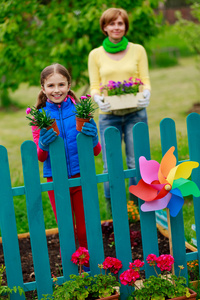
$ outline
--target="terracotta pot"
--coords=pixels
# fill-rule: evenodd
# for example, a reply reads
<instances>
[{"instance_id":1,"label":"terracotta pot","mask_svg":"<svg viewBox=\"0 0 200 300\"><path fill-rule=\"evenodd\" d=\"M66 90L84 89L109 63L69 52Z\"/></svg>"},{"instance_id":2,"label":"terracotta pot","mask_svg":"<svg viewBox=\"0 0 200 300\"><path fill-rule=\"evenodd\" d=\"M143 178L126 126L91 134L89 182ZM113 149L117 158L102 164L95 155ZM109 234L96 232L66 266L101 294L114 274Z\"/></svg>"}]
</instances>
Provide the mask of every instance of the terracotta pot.
<instances>
[{"instance_id":1,"label":"terracotta pot","mask_svg":"<svg viewBox=\"0 0 200 300\"><path fill-rule=\"evenodd\" d=\"M56 121L55 119L54 123L46 128L48 130L52 128L53 128L53 129L57 134L58 136L60 132L57 125Z\"/></svg>"},{"instance_id":2,"label":"terracotta pot","mask_svg":"<svg viewBox=\"0 0 200 300\"><path fill-rule=\"evenodd\" d=\"M80 118L76 117L76 129L77 131L81 131L83 126L85 122L89 123L90 119L89 117L88 119Z\"/></svg>"},{"instance_id":3,"label":"terracotta pot","mask_svg":"<svg viewBox=\"0 0 200 300\"><path fill-rule=\"evenodd\" d=\"M197 293L194 291L190 289L189 290L190 294L191 294L189 298L188 298L185 296L178 297L169 299L170 300L182 300L191 299L196 300Z\"/></svg>"},{"instance_id":4,"label":"terracotta pot","mask_svg":"<svg viewBox=\"0 0 200 300\"><path fill-rule=\"evenodd\" d=\"M199 285L200 287L200 281L198 280L193 280L195 281L190 281L190 285L196 289L198 288Z\"/></svg>"},{"instance_id":5,"label":"terracotta pot","mask_svg":"<svg viewBox=\"0 0 200 300\"><path fill-rule=\"evenodd\" d=\"M119 299L119 295L117 291L115 294L108 297L101 298L95 299L98 300L112 300Z\"/></svg>"}]
</instances>

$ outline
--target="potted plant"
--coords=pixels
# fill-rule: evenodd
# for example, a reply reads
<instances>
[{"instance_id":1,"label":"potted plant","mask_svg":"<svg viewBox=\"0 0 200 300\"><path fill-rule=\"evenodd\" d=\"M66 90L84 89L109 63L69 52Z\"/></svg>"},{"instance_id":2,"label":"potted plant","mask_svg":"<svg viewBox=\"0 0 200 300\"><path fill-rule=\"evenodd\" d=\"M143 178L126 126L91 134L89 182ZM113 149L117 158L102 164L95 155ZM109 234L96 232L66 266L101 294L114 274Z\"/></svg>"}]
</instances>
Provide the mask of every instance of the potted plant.
<instances>
[{"instance_id":1,"label":"potted plant","mask_svg":"<svg viewBox=\"0 0 200 300\"><path fill-rule=\"evenodd\" d=\"M179 300L188 299L196 299L197 294L192 290L187 287L185 278L179 275L178 277L169 273L171 270L174 262L174 258L170 255L166 255L164 254L157 257L153 254L149 254L146 259L149 265L154 267L155 272L155 276L153 275L146 279L138 280L141 278L140 273L140 269L145 263L139 260L136 260L129 265L129 269L125 271L120 275L120 279L121 283L125 285L133 286L136 288L129 297L128 300L132 299L139 300L156 300L175 299ZM162 274L158 274L156 267L160 269L161 273ZM183 267L179 265L180 271Z\"/></svg>"},{"instance_id":2,"label":"potted plant","mask_svg":"<svg viewBox=\"0 0 200 300\"><path fill-rule=\"evenodd\" d=\"M46 112L42 107L41 110L39 110L35 107L33 106L32 108L28 107L26 110L26 114L27 114L26 118L30 121L29 124L31 126L36 126L40 129L45 128L48 130L51 128L53 128L53 130L57 132L57 135L59 135L59 130L57 126L56 121L55 119L51 118L50 114L46 113Z\"/></svg>"},{"instance_id":3,"label":"potted plant","mask_svg":"<svg viewBox=\"0 0 200 300\"><path fill-rule=\"evenodd\" d=\"M81 96L80 101L80 102L76 104L76 109L75 113L76 117L76 129L79 131L81 131L82 127L85 122L89 122L90 120L93 116L96 109L94 105L94 103L91 98L91 95L87 94L86 96Z\"/></svg>"},{"instance_id":4,"label":"potted plant","mask_svg":"<svg viewBox=\"0 0 200 300\"><path fill-rule=\"evenodd\" d=\"M137 107L137 103L139 99L143 99L143 84L141 80L137 78L133 82L132 78L134 77L130 77L127 82L126 79L122 82L109 81L107 85L101 86L100 89L103 93L104 97L104 101L110 103L111 107L110 109L113 111L118 110L128 109Z\"/></svg>"},{"instance_id":5,"label":"potted plant","mask_svg":"<svg viewBox=\"0 0 200 300\"><path fill-rule=\"evenodd\" d=\"M102 265L99 265L100 270L101 268L101 273L97 275L91 276L88 273L82 272L82 266L89 263L89 255L88 250L83 247L79 247L79 248L72 256L72 262L79 266L79 275L70 274L70 280L66 281L60 287L57 283L57 278L54 277L55 288L52 296L45 295L43 299L61 299L86 300L102 299L106 300L111 299L111 300L118 299L120 295L115 291L120 284L115 276L122 267L121 261L115 258L109 257L106 258ZM107 269L111 272L108 274L106 274ZM105 270L105 274L104 275L102 271ZM115 275L110 274L114 273Z\"/></svg>"}]
</instances>

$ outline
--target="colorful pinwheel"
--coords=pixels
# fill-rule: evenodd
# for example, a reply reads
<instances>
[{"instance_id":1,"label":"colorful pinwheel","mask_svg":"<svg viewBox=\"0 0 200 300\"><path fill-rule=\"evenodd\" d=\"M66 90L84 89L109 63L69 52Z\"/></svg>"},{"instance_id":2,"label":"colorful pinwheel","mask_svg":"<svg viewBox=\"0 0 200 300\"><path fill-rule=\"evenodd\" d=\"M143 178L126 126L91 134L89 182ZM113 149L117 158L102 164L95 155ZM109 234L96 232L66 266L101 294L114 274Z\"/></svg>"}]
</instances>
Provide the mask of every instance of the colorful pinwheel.
<instances>
[{"instance_id":1,"label":"colorful pinwheel","mask_svg":"<svg viewBox=\"0 0 200 300\"><path fill-rule=\"evenodd\" d=\"M173 154L175 147L171 147L166 153L163 157L160 164L154 160L147 160L143 155L139 159L140 173L142 178L135 187L133 184L128 190L133 194L146 202L141 205L141 211L153 211L162 209L169 208L170 214L173 217L177 216L183 205L184 201L183 197L191 194L196 197L200 196L200 192L197 186L194 182L187 179L190 176L193 169L198 167L199 163L191 161L184 162L176 166L176 158Z\"/></svg>"}]
</instances>

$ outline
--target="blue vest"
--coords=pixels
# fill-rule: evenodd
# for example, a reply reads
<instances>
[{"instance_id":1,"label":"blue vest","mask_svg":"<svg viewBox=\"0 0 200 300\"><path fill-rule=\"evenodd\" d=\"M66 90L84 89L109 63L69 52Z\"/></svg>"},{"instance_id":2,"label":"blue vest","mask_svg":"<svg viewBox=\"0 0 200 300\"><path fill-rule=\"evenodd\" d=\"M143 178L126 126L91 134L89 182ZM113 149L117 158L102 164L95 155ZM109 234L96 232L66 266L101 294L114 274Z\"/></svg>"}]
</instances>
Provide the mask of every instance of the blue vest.
<instances>
[{"instance_id":1,"label":"blue vest","mask_svg":"<svg viewBox=\"0 0 200 300\"><path fill-rule=\"evenodd\" d=\"M60 107L53 103L46 102L46 107L42 108L50 114L52 118L56 119L57 125L59 129L60 133L59 135L64 141L68 175L70 177L80 172L78 156L76 137L79 132L76 129L75 111L76 109L69 97L66 102L62 102ZM43 165L43 177L50 177L52 176L50 160L49 154L46 160Z\"/></svg>"}]
</instances>

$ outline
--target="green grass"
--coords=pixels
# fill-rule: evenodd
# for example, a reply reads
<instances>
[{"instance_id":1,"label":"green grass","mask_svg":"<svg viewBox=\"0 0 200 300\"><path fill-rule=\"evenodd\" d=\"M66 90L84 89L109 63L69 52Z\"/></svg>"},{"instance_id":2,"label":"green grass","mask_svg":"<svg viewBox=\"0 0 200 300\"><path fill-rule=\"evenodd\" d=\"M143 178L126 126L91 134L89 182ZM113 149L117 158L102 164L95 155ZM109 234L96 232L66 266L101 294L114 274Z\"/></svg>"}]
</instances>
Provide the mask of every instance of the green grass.
<instances>
[{"instance_id":1,"label":"green grass","mask_svg":"<svg viewBox=\"0 0 200 300\"><path fill-rule=\"evenodd\" d=\"M175 121L178 141L178 150L179 160L188 159L188 149L186 127L186 117L193 103L200 101L199 94L199 72L196 67L196 62L195 57L188 57L186 58L181 58L177 66L167 68L151 69L150 74L152 88L151 103L147 109L148 115L149 128L151 152L152 159L159 161L161 160L161 152L159 126L161 120L166 117L171 118ZM7 148L10 166L12 187L24 185L21 160L20 147L25 140L32 140L32 136L31 129L28 125L28 121L25 117L25 110L28 105L34 105L40 88L36 87L29 88L26 84L22 84L16 92L10 94L13 100L23 106L23 108L15 111L11 110L4 111L0 111L0 125L1 129L0 144ZM26 212L26 204L24 196L14 197L14 201L17 223L17 228L19 233L28 231ZM195 235L190 229L194 220L192 208L193 208L192 201L188 200L184 206L184 218L186 231L185 234L188 241ZM43 193L42 197L44 213L45 223L46 228L54 228L56 224L47 193ZM99 201L100 207L101 219L105 219L109 217L107 214L103 190L103 184L98 184ZM102 154L95 158L96 174L101 174L103 170ZM124 145L122 145L124 166L126 168L124 149ZM41 182L46 182L42 177L42 164L40 164ZM98 122L98 111L95 114L95 121ZM76 92L79 97L82 93L83 89ZM127 195L128 200L128 180L126 180Z\"/></svg>"}]
</instances>

